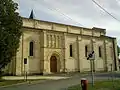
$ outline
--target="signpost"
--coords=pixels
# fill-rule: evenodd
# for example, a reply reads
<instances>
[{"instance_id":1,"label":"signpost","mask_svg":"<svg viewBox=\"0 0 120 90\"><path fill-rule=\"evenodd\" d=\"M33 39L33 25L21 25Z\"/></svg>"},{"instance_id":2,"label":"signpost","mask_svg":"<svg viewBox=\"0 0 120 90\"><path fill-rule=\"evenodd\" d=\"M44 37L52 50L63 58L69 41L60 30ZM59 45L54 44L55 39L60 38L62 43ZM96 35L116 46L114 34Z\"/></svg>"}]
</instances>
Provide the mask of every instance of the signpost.
<instances>
[{"instance_id":1,"label":"signpost","mask_svg":"<svg viewBox=\"0 0 120 90\"><path fill-rule=\"evenodd\" d=\"M92 86L94 86L94 74L93 67L94 63L93 65L95 58L94 51L92 51L88 56L87 60L90 60L91 70L92 82Z\"/></svg>"},{"instance_id":2,"label":"signpost","mask_svg":"<svg viewBox=\"0 0 120 90\"><path fill-rule=\"evenodd\" d=\"M24 58L24 80L27 81L27 71L25 65L26 67L27 62L27 58Z\"/></svg>"},{"instance_id":3,"label":"signpost","mask_svg":"<svg viewBox=\"0 0 120 90\"><path fill-rule=\"evenodd\" d=\"M92 86L94 86L94 67L95 69L94 64L95 56L94 52L94 48L93 44L94 42L93 41L93 37L94 33L92 31L91 44L91 51L89 55L88 56L87 60L90 60L91 71L92 81Z\"/></svg>"},{"instance_id":4,"label":"signpost","mask_svg":"<svg viewBox=\"0 0 120 90\"><path fill-rule=\"evenodd\" d=\"M113 66L114 65L110 64L111 68L111 76L113 85L113 89L114 87L115 89L114 78Z\"/></svg>"}]
</instances>

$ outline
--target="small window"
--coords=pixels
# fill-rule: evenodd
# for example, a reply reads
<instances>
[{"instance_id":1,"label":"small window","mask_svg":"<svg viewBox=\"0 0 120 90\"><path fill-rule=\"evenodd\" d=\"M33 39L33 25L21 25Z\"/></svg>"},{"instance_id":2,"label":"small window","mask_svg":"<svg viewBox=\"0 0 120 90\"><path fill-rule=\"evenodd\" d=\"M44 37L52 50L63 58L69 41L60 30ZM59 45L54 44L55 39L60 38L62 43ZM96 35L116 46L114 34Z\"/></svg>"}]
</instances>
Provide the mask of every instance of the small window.
<instances>
[{"instance_id":1,"label":"small window","mask_svg":"<svg viewBox=\"0 0 120 90\"><path fill-rule=\"evenodd\" d=\"M33 42L30 42L29 47L29 56L33 56Z\"/></svg>"},{"instance_id":2,"label":"small window","mask_svg":"<svg viewBox=\"0 0 120 90\"><path fill-rule=\"evenodd\" d=\"M85 57L87 57L88 50L88 46L86 44L85 49Z\"/></svg>"},{"instance_id":3,"label":"small window","mask_svg":"<svg viewBox=\"0 0 120 90\"><path fill-rule=\"evenodd\" d=\"M72 45L70 45L70 57L74 56L73 55L72 50Z\"/></svg>"},{"instance_id":4,"label":"small window","mask_svg":"<svg viewBox=\"0 0 120 90\"><path fill-rule=\"evenodd\" d=\"M99 45L99 57L102 57L101 48Z\"/></svg>"}]
</instances>

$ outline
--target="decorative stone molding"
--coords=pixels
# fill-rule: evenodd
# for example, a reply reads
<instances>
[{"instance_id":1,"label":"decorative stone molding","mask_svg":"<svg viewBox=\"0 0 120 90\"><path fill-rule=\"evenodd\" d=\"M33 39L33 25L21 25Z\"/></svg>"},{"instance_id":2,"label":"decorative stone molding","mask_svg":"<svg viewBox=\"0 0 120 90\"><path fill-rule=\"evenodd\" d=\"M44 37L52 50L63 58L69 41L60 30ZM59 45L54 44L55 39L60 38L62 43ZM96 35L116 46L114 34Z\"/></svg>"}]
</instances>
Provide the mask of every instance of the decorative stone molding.
<instances>
[{"instance_id":1,"label":"decorative stone molding","mask_svg":"<svg viewBox=\"0 0 120 90\"><path fill-rule=\"evenodd\" d=\"M109 41L105 40L105 43L108 44L108 42Z\"/></svg>"},{"instance_id":2,"label":"decorative stone molding","mask_svg":"<svg viewBox=\"0 0 120 90\"><path fill-rule=\"evenodd\" d=\"M35 20L34 23L34 28L39 28L37 27L38 25L38 21Z\"/></svg>"},{"instance_id":3,"label":"decorative stone molding","mask_svg":"<svg viewBox=\"0 0 120 90\"><path fill-rule=\"evenodd\" d=\"M82 37L80 36L78 36L78 41L82 41Z\"/></svg>"},{"instance_id":4,"label":"decorative stone molding","mask_svg":"<svg viewBox=\"0 0 120 90\"><path fill-rule=\"evenodd\" d=\"M95 44L96 40L94 39L92 39Z\"/></svg>"}]
</instances>

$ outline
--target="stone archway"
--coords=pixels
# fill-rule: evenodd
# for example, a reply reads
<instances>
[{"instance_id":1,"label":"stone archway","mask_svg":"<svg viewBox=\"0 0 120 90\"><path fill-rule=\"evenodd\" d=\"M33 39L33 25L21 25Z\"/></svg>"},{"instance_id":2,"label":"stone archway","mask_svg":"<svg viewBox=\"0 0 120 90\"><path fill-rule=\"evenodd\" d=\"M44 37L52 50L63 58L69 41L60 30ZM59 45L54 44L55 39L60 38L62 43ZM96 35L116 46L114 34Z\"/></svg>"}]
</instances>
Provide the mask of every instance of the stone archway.
<instances>
[{"instance_id":1,"label":"stone archway","mask_svg":"<svg viewBox=\"0 0 120 90\"><path fill-rule=\"evenodd\" d=\"M53 73L57 72L57 60L56 56L51 56L50 61L50 72L54 72Z\"/></svg>"}]
</instances>

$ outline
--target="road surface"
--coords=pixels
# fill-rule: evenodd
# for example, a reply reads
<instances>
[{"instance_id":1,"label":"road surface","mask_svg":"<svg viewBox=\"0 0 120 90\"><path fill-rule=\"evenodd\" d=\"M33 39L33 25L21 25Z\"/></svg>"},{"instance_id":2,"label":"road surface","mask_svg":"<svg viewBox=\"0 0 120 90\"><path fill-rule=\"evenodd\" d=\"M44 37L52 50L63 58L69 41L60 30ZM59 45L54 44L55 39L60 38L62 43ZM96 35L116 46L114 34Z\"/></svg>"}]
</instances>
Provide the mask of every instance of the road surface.
<instances>
[{"instance_id":1,"label":"road surface","mask_svg":"<svg viewBox=\"0 0 120 90\"><path fill-rule=\"evenodd\" d=\"M70 86L80 84L80 79L83 78L87 78L90 83L91 81L91 76L89 75L80 76L80 74L76 74L71 77L71 78L63 80L59 80L55 81L51 80L40 83L30 85L26 84L22 85L13 86L2 88L0 88L0 90L66 90L64 89ZM96 74L95 76L95 80L112 79L111 78L112 76L111 75L113 74L109 73L103 73L101 74ZM118 78L119 80L120 76L119 73L115 73L114 76L114 78Z\"/></svg>"}]
</instances>

